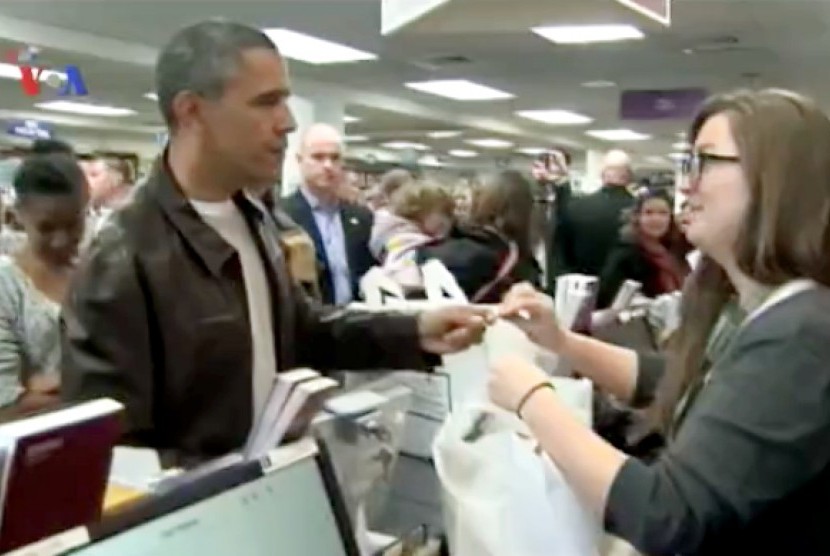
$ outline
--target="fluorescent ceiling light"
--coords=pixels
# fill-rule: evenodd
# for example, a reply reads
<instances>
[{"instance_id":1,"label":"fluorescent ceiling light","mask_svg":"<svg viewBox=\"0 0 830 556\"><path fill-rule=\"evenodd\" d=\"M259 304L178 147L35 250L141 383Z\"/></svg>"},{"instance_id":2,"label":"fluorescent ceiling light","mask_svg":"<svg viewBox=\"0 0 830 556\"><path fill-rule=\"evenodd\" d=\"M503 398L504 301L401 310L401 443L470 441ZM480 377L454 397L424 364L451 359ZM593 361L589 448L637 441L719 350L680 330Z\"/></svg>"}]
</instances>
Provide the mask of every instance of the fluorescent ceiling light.
<instances>
[{"instance_id":1,"label":"fluorescent ceiling light","mask_svg":"<svg viewBox=\"0 0 830 556\"><path fill-rule=\"evenodd\" d=\"M158 101L158 97L157 93L153 92L148 92L143 95L143 97L149 100L156 101Z\"/></svg>"},{"instance_id":2,"label":"fluorescent ceiling light","mask_svg":"<svg viewBox=\"0 0 830 556\"><path fill-rule=\"evenodd\" d=\"M366 142L369 141L369 137L362 135L353 135L351 136L346 136L344 140L348 143Z\"/></svg>"},{"instance_id":3,"label":"fluorescent ceiling light","mask_svg":"<svg viewBox=\"0 0 830 556\"><path fill-rule=\"evenodd\" d=\"M440 80L420 82L413 82L405 84L408 88L443 97L461 101L474 101L499 100L513 98L512 94L493 88L470 81L461 79L454 80Z\"/></svg>"},{"instance_id":4,"label":"fluorescent ceiling light","mask_svg":"<svg viewBox=\"0 0 830 556\"><path fill-rule=\"evenodd\" d=\"M689 143L685 142L679 142L672 145L672 149L676 150L677 151L686 151L690 149L691 149L691 145Z\"/></svg>"},{"instance_id":5,"label":"fluorescent ceiling light","mask_svg":"<svg viewBox=\"0 0 830 556\"><path fill-rule=\"evenodd\" d=\"M650 139L650 136L645 134L626 129L614 129L610 130L594 130L586 132L587 135L601 140L613 142L620 141L638 141Z\"/></svg>"},{"instance_id":6,"label":"fluorescent ceiling light","mask_svg":"<svg viewBox=\"0 0 830 556\"><path fill-rule=\"evenodd\" d=\"M594 81L589 81L582 83L582 87L587 88L596 88L594 89L603 88L612 88L618 86L615 82L607 80L592 80Z\"/></svg>"},{"instance_id":7,"label":"fluorescent ceiling light","mask_svg":"<svg viewBox=\"0 0 830 556\"><path fill-rule=\"evenodd\" d=\"M419 143L404 141L393 141L391 142L383 143L382 146L388 148L398 150L406 150L427 151L431 148L426 145Z\"/></svg>"},{"instance_id":8,"label":"fluorescent ceiling light","mask_svg":"<svg viewBox=\"0 0 830 556\"><path fill-rule=\"evenodd\" d=\"M363 61L377 59L377 55L347 46L287 29L265 29L264 33L275 43L282 55L295 60L317 65Z\"/></svg>"},{"instance_id":9,"label":"fluorescent ceiling light","mask_svg":"<svg viewBox=\"0 0 830 556\"><path fill-rule=\"evenodd\" d=\"M344 115L343 119L344 123L353 123L361 121L361 118L356 117L348 115Z\"/></svg>"},{"instance_id":10,"label":"fluorescent ceiling light","mask_svg":"<svg viewBox=\"0 0 830 556\"><path fill-rule=\"evenodd\" d=\"M549 149L537 147L533 148L521 148L516 150L517 153L524 154L530 156L537 156L542 154L548 152Z\"/></svg>"},{"instance_id":11,"label":"fluorescent ceiling light","mask_svg":"<svg viewBox=\"0 0 830 556\"><path fill-rule=\"evenodd\" d=\"M441 139L452 138L460 136L463 133L460 131L435 131L427 133L428 137L435 139Z\"/></svg>"},{"instance_id":12,"label":"fluorescent ceiling light","mask_svg":"<svg viewBox=\"0 0 830 556\"><path fill-rule=\"evenodd\" d=\"M449 150L449 155L458 158L474 158L480 155L478 152L471 150L459 149Z\"/></svg>"},{"instance_id":13,"label":"fluorescent ceiling light","mask_svg":"<svg viewBox=\"0 0 830 556\"><path fill-rule=\"evenodd\" d=\"M500 139L489 138L487 139L480 139L468 140L467 143L483 148L498 149L503 149L512 147L514 144L512 142Z\"/></svg>"},{"instance_id":14,"label":"fluorescent ceiling light","mask_svg":"<svg viewBox=\"0 0 830 556\"><path fill-rule=\"evenodd\" d=\"M14 64L2 62L4 63L0 63L0 78L17 80L19 81L22 79L20 67ZM39 76L39 81L46 82L51 76L57 76L62 80L66 79L67 75L63 72L52 70L43 70Z\"/></svg>"},{"instance_id":15,"label":"fluorescent ceiling light","mask_svg":"<svg viewBox=\"0 0 830 556\"><path fill-rule=\"evenodd\" d=\"M645 162L652 164L665 164L666 160L661 156L649 156L645 158Z\"/></svg>"},{"instance_id":16,"label":"fluorescent ceiling light","mask_svg":"<svg viewBox=\"0 0 830 556\"><path fill-rule=\"evenodd\" d=\"M532 28L533 32L556 44L583 44L641 39L645 36L640 30L630 25L612 25L580 25L558 26L543 26Z\"/></svg>"},{"instance_id":17,"label":"fluorescent ceiling light","mask_svg":"<svg viewBox=\"0 0 830 556\"><path fill-rule=\"evenodd\" d=\"M675 161L678 161L683 160L689 156L685 153L679 152L673 152L668 155L669 158Z\"/></svg>"},{"instance_id":18,"label":"fluorescent ceiling light","mask_svg":"<svg viewBox=\"0 0 830 556\"><path fill-rule=\"evenodd\" d=\"M118 117L132 115L136 113L133 109L122 107L109 106L64 100L57 100L53 101L45 102L34 104L38 108L61 112L86 115L97 116Z\"/></svg>"},{"instance_id":19,"label":"fluorescent ceiling light","mask_svg":"<svg viewBox=\"0 0 830 556\"><path fill-rule=\"evenodd\" d=\"M579 125L589 123L593 121L591 118L577 113L565 110L524 110L515 112L519 117L553 125Z\"/></svg>"},{"instance_id":20,"label":"fluorescent ceiling light","mask_svg":"<svg viewBox=\"0 0 830 556\"><path fill-rule=\"evenodd\" d=\"M418 163L425 166L432 166L437 167L444 166L444 163L439 160L435 155L427 155L418 159Z\"/></svg>"}]
</instances>

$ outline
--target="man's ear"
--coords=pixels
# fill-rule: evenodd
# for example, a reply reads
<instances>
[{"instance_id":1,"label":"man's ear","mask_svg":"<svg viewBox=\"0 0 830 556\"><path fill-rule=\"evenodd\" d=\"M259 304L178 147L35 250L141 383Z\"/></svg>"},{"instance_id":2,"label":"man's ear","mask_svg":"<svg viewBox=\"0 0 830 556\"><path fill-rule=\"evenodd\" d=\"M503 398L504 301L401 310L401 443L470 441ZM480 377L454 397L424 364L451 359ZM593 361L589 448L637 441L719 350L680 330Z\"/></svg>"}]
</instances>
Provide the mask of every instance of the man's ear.
<instances>
[{"instance_id":1,"label":"man's ear","mask_svg":"<svg viewBox=\"0 0 830 556\"><path fill-rule=\"evenodd\" d=\"M178 128L182 128L191 126L195 123L201 122L203 109L202 98L190 91L180 91L174 98L172 104L174 119Z\"/></svg>"}]
</instances>

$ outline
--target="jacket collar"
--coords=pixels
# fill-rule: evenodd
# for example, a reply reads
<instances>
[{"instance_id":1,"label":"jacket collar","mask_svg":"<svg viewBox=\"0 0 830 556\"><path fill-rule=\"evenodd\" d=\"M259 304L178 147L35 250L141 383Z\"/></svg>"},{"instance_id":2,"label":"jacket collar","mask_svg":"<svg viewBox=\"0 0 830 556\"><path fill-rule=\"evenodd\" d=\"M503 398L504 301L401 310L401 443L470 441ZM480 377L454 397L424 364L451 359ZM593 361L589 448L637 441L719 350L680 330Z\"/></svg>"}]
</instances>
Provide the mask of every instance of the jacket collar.
<instances>
[{"instance_id":1,"label":"jacket collar","mask_svg":"<svg viewBox=\"0 0 830 556\"><path fill-rule=\"evenodd\" d=\"M159 204L162 210L173 225L215 276L220 276L223 267L236 253L235 249L225 241L221 237L213 228L204 222L182 191L171 170L167 161L167 150L155 162L146 183L147 191ZM241 191L233 196L234 202L239 206L249 223L259 212Z\"/></svg>"}]
</instances>

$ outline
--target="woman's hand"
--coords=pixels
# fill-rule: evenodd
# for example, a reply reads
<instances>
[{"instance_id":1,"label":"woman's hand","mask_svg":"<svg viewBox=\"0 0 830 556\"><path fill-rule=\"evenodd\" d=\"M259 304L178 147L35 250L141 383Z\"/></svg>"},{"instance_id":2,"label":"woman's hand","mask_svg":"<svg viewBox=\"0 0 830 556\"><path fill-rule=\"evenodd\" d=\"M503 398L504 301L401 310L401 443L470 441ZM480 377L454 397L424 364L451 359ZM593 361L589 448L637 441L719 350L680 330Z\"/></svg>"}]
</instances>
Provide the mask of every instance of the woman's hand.
<instances>
[{"instance_id":1,"label":"woman's hand","mask_svg":"<svg viewBox=\"0 0 830 556\"><path fill-rule=\"evenodd\" d=\"M32 376L26 385L26 390L16 403L16 409L19 413L24 415L59 406L60 402L59 389L60 391L60 375L57 373L40 373Z\"/></svg>"},{"instance_id":2,"label":"woman's hand","mask_svg":"<svg viewBox=\"0 0 830 556\"><path fill-rule=\"evenodd\" d=\"M550 379L545 373L522 357L516 356L506 356L499 359L493 364L488 385L489 395L492 402L508 411L515 412L523 397L535 386Z\"/></svg>"},{"instance_id":3,"label":"woman's hand","mask_svg":"<svg viewBox=\"0 0 830 556\"><path fill-rule=\"evenodd\" d=\"M60 387L60 375L56 373L51 373L47 374L38 374L31 377L28 382L27 387L27 392L33 392L41 394L58 394Z\"/></svg>"},{"instance_id":4,"label":"woman's hand","mask_svg":"<svg viewBox=\"0 0 830 556\"><path fill-rule=\"evenodd\" d=\"M559 324L555 312L553 300L548 296L537 291L532 285L525 283L514 285L505 296L497 311L499 317L509 320L523 330L532 341L556 353L560 352L566 340L567 332Z\"/></svg>"}]
</instances>

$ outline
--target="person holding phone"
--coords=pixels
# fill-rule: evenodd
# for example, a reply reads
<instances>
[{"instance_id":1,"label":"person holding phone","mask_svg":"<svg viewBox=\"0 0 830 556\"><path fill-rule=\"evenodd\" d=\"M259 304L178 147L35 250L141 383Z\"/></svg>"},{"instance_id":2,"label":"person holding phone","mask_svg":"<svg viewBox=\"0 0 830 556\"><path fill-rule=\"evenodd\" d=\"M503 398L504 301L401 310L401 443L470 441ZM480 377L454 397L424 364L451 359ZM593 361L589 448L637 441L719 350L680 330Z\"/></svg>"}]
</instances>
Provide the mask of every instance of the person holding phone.
<instances>
[{"instance_id":1,"label":"person holding phone","mask_svg":"<svg viewBox=\"0 0 830 556\"><path fill-rule=\"evenodd\" d=\"M555 274L554 270L556 262L555 244L558 227L571 194L571 186L569 181L571 157L570 153L561 147L552 147L538 156L531 168L531 175L539 186L536 193L536 202L539 207L539 225L541 229L538 235L541 240L536 249L536 257L543 271L545 288L552 293L555 289Z\"/></svg>"}]
</instances>

